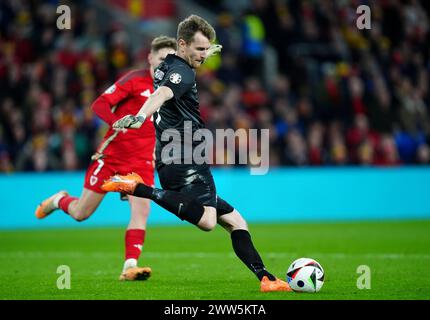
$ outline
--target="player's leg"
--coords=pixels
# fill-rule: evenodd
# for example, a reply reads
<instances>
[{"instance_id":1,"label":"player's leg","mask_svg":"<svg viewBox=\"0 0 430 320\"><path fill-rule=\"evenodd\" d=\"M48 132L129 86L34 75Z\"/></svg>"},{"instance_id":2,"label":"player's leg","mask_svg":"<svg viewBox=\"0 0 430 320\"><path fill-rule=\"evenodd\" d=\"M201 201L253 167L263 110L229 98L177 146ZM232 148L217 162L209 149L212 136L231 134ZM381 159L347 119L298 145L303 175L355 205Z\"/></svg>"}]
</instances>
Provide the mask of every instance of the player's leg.
<instances>
[{"instance_id":1,"label":"player's leg","mask_svg":"<svg viewBox=\"0 0 430 320\"><path fill-rule=\"evenodd\" d=\"M159 172L159 178L163 189L153 188L145 184L138 182L143 180L137 175L133 174L122 176L116 175L107 181L102 187L103 191L123 192L138 197L150 199L168 211L176 215L181 219L189 222L197 226L201 229L207 231L213 230L217 224L216 213L216 194L212 176L208 167L191 165L165 165ZM209 202L207 198L212 199Z\"/></svg>"},{"instance_id":2,"label":"player's leg","mask_svg":"<svg viewBox=\"0 0 430 320\"><path fill-rule=\"evenodd\" d=\"M270 291L291 291L289 285L285 282L276 278L274 275L267 271L265 266L260 256L253 243L249 232L247 223L240 213L225 201L218 197L217 202L218 223L226 230L230 233L232 244L234 251L238 257L257 277L261 283L260 289L265 292Z\"/></svg>"},{"instance_id":3,"label":"player's leg","mask_svg":"<svg viewBox=\"0 0 430 320\"><path fill-rule=\"evenodd\" d=\"M81 198L70 196L66 191L60 191L42 202L36 209L36 217L40 219L44 218L59 208L77 221L82 221L88 218L97 208L104 197L105 194L100 194L84 188L80 197Z\"/></svg>"},{"instance_id":4,"label":"player's leg","mask_svg":"<svg viewBox=\"0 0 430 320\"><path fill-rule=\"evenodd\" d=\"M151 267L138 267L138 260L141 254L144 244L146 233L146 228L150 210L150 200L126 195L125 198L129 201L131 216L125 235L125 259L122 271L120 276L120 280L145 280L149 278L152 272ZM134 159L133 167L131 167L129 163L122 165L120 172L128 172L130 169L136 172L141 177L143 181L149 185L154 186L154 163L148 159L152 159L152 153L147 153L143 152L141 155L142 159Z\"/></svg>"},{"instance_id":5,"label":"player's leg","mask_svg":"<svg viewBox=\"0 0 430 320\"><path fill-rule=\"evenodd\" d=\"M88 168L85 176L84 187L80 198L71 196L65 191L61 191L53 195L41 203L36 210L36 217L40 219L44 218L59 208L77 221L82 221L88 218L96 209L105 196L105 192L100 188L104 180L109 178L114 172L113 165L105 162L105 160L99 159L99 160L92 162Z\"/></svg>"},{"instance_id":6,"label":"player's leg","mask_svg":"<svg viewBox=\"0 0 430 320\"><path fill-rule=\"evenodd\" d=\"M81 222L89 218L93 214L100 204L103 199L105 195L104 193L98 193L88 189L84 188L80 197L81 198L74 198L66 196L59 201L59 208L61 209L70 216L77 221Z\"/></svg>"},{"instance_id":7,"label":"player's leg","mask_svg":"<svg viewBox=\"0 0 430 320\"><path fill-rule=\"evenodd\" d=\"M263 276L268 276L272 280L276 280L273 275L266 271L265 267L261 258L254 246L246 222L236 209L234 209L229 213L218 216L218 222L224 229L230 233L233 248L236 254L240 259L258 278L261 282Z\"/></svg>"},{"instance_id":8,"label":"player's leg","mask_svg":"<svg viewBox=\"0 0 430 320\"><path fill-rule=\"evenodd\" d=\"M138 267L138 262L144 243L146 232L146 227L150 209L150 201L146 199L128 196L131 212L131 217L125 235L125 260L122 272L120 276L120 280L145 280L151 276L151 269L148 267Z\"/></svg>"},{"instance_id":9,"label":"player's leg","mask_svg":"<svg viewBox=\"0 0 430 320\"><path fill-rule=\"evenodd\" d=\"M211 231L216 227L217 223L217 217L216 208L214 207L204 206L204 210L202 215L199 221L196 225L198 227L202 230L205 231Z\"/></svg>"},{"instance_id":10,"label":"player's leg","mask_svg":"<svg viewBox=\"0 0 430 320\"><path fill-rule=\"evenodd\" d=\"M143 184L138 184L133 194L134 196L147 198L152 200L168 211L174 214L181 219L195 225L204 231L211 231L217 226L217 216L215 206L204 206L200 200L195 197L192 193L184 191L176 191L153 188L147 186ZM194 188L197 185L193 184Z\"/></svg>"}]
</instances>

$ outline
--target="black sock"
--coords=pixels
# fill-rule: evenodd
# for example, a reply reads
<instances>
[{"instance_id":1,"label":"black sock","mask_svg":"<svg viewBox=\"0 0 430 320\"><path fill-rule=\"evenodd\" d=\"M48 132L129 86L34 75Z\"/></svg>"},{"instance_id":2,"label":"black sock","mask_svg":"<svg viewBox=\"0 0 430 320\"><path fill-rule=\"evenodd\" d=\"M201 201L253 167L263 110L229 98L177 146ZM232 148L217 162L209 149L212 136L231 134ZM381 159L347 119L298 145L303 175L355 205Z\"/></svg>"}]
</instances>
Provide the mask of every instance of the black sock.
<instances>
[{"instance_id":1,"label":"black sock","mask_svg":"<svg viewBox=\"0 0 430 320\"><path fill-rule=\"evenodd\" d=\"M152 200L165 209L179 217L181 220L185 220L195 225L199 222L204 212L204 207L199 202L185 194L178 192L167 190L152 188L143 184L138 184L132 196L147 198Z\"/></svg>"},{"instance_id":2,"label":"black sock","mask_svg":"<svg viewBox=\"0 0 430 320\"><path fill-rule=\"evenodd\" d=\"M236 254L241 260L258 278L261 281L264 276L266 276L271 280L277 279L270 273L266 270L262 260L260 256L254 246L252 242L250 234L247 230L234 230L231 234L233 248Z\"/></svg>"}]
</instances>

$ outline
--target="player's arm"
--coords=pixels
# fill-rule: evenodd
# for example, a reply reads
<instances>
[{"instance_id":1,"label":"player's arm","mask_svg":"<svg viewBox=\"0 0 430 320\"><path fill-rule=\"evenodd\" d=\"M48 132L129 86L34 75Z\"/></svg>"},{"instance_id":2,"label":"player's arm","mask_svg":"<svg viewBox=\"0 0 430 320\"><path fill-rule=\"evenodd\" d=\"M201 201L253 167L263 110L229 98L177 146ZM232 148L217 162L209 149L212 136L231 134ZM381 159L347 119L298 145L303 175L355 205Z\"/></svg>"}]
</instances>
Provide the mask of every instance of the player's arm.
<instances>
[{"instance_id":1,"label":"player's arm","mask_svg":"<svg viewBox=\"0 0 430 320\"><path fill-rule=\"evenodd\" d=\"M191 68L183 66L176 66L169 70L169 72L165 74L159 85L158 89L149 97L139 111L137 115L128 115L113 123L113 129L120 130L127 128L131 128L135 129L140 128L143 122L162 106L165 102L174 97L179 98L186 92L192 88L195 82L195 75Z\"/></svg>"},{"instance_id":2,"label":"player's arm","mask_svg":"<svg viewBox=\"0 0 430 320\"><path fill-rule=\"evenodd\" d=\"M136 115L137 117L142 116L146 118L150 117L153 113L157 111L164 103L172 98L173 98L174 94L172 90L168 87L166 86L161 86L148 97L144 104Z\"/></svg>"},{"instance_id":3,"label":"player's arm","mask_svg":"<svg viewBox=\"0 0 430 320\"><path fill-rule=\"evenodd\" d=\"M128 97L131 93L132 89L130 81L122 85L119 81L110 87L101 95L95 100L91 106L92 110L96 113L96 115L104 121L111 126L119 119L113 112L113 108L121 101Z\"/></svg>"},{"instance_id":4,"label":"player's arm","mask_svg":"<svg viewBox=\"0 0 430 320\"><path fill-rule=\"evenodd\" d=\"M106 98L102 96L100 96L95 100L91 106L91 108L98 117L111 126L114 122L118 120L117 116L112 112L112 107L113 107Z\"/></svg>"},{"instance_id":5,"label":"player's arm","mask_svg":"<svg viewBox=\"0 0 430 320\"><path fill-rule=\"evenodd\" d=\"M170 88L166 86L161 86L150 95L136 115L127 115L115 122L112 127L115 129L119 130L127 128L137 129L141 127L144 121L160 108L167 101L173 98L174 94Z\"/></svg>"}]
</instances>

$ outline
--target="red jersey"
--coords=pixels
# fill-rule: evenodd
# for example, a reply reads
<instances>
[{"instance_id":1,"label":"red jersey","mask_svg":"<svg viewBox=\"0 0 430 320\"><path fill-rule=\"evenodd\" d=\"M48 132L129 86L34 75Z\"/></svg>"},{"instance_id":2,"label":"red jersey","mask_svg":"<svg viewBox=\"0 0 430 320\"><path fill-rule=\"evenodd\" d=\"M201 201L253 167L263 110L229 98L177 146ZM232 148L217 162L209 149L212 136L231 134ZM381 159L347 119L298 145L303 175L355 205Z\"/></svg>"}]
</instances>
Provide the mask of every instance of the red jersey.
<instances>
[{"instance_id":1,"label":"red jersey","mask_svg":"<svg viewBox=\"0 0 430 320\"><path fill-rule=\"evenodd\" d=\"M110 87L93 103L92 108L97 115L111 126L117 120L126 115L135 115L140 110L142 106L153 91L153 80L148 70L140 69L129 72L121 78ZM105 157L120 159L124 161L132 161L137 158L152 161L155 142L155 130L152 119L146 119L140 129L127 129L126 132L119 132L117 136L111 141L103 152ZM106 134L102 143L116 132L111 127Z\"/></svg>"}]
</instances>

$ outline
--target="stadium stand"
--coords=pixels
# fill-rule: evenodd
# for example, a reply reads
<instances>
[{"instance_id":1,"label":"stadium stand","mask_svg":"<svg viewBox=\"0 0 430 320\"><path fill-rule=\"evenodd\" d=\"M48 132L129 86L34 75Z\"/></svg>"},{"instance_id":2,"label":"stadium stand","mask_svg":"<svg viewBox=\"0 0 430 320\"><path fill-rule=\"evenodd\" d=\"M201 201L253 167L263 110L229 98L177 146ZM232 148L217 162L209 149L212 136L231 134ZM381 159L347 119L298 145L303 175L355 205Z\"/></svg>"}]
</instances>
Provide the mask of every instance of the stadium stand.
<instances>
[{"instance_id":1,"label":"stadium stand","mask_svg":"<svg viewBox=\"0 0 430 320\"><path fill-rule=\"evenodd\" d=\"M430 116L429 73L430 63L429 2L410 0L371 1L372 22L370 30L359 30L356 26L358 1L218 1L216 7L203 0L194 2L211 10L215 17L218 40L223 46L221 57L214 58L198 73L201 111L209 129L270 128L270 166L340 166L345 165L396 166L416 164L430 164ZM0 2L0 172L70 170L85 169L106 128L90 109L91 102L125 71L144 63L151 38L145 38L136 46L122 24L116 21L100 22L98 9L89 1L72 1L73 22L71 31L55 29L57 1L9 1ZM180 2L166 1L159 5L161 12L146 12L130 0L111 4L111 10L118 10L118 5L134 19L165 19L176 22L176 7ZM271 47L275 57L266 54Z\"/></svg>"}]
</instances>

